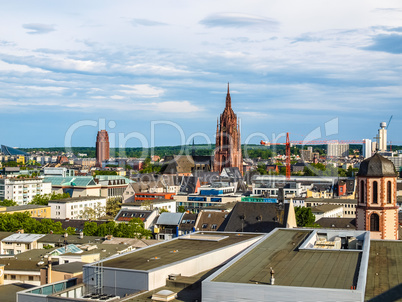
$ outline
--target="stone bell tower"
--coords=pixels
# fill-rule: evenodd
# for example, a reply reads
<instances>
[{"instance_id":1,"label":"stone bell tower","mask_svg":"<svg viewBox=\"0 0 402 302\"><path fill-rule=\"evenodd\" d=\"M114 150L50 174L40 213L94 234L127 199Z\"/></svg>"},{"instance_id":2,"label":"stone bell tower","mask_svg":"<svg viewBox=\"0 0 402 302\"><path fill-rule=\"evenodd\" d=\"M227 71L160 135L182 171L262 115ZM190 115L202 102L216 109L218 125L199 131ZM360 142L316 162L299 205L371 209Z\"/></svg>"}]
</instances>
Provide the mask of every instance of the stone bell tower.
<instances>
[{"instance_id":1,"label":"stone bell tower","mask_svg":"<svg viewBox=\"0 0 402 302\"><path fill-rule=\"evenodd\" d=\"M398 240L398 206L396 205L397 185L397 174L394 165L391 161L376 153L372 157L368 158L361 163L357 177L357 184L358 202L356 212L356 226L358 230L365 230L370 231L370 235L371 239L379 239Z\"/></svg>"},{"instance_id":2,"label":"stone bell tower","mask_svg":"<svg viewBox=\"0 0 402 302\"><path fill-rule=\"evenodd\" d=\"M237 116L234 112L231 106L231 98L229 90L229 82L226 99L226 105L224 111L220 116L220 120L217 124L216 137L216 143L214 159L214 171L221 173L223 168L228 167L238 167L240 172L243 173L243 163L241 147L240 128L237 120Z\"/></svg>"}]
</instances>

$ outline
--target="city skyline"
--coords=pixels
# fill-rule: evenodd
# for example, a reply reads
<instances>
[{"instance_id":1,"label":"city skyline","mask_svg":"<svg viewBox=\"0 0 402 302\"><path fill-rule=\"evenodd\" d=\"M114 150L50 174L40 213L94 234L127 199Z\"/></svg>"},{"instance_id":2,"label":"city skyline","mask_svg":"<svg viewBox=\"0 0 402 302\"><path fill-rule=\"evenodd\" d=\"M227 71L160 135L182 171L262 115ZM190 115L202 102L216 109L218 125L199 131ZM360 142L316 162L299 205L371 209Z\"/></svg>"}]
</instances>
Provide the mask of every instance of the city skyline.
<instances>
[{"instance_id":1,"label":"city skyline","mask_svg":"<svg viewBox=\"0 0 402 302\"><path fill-rule=\"evenodd\" d=\"M196 132L202 132L214 143L216 119L225 107L226 83L230 82L233 109L239 116L243 144L251 134L262 133L270 138L275 134L290 132L292 140L301 140L315 129L337 118L337 132L328 136L322 135L321 139L360 140L376 136L380 122L388 122L390 116L394 114L387 139L395 144L402 144L397 131L402 125L401 118L394 113L402 110L400 99L401 85L400 67L402 48L402 4L395 1L363 1L327 3L320 1L295 1L275 2L255 1L183 2L158 1L151 3L132 1L111 2L73 1L52 6L50 1L30 2L24 0L24 5L2 2L0 52L0 105L3 110L3 122L7 127L0 137L0 144L16 147L61 147L65 145L65 137L71 126L83 121L105 121L105 129L112 133L140 133L150 142L152 121L168 121L177 124L188 138ZM96 133L102 129L98 126L83 126L72 137L71 146L93 146ZM159 126L154 137L155 146L181 145L180 134L168 127ZM141 146L139 139L131 139L126 146ZM196 137L196 144L208 143L201 137ZM258 143L263 137L256 137L248 143Z\"/></svg>"}]
</instances>

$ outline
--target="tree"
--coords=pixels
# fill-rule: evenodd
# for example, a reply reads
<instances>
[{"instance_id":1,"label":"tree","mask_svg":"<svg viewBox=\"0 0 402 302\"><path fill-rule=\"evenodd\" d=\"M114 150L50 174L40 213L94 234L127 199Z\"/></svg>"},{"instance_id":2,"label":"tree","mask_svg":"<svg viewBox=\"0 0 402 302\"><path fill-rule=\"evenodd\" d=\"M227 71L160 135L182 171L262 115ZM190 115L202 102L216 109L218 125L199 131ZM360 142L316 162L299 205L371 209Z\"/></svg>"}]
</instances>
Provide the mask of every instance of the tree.
<instances>
[{"instance_id":1,"label":"tree","mask_svg":"<svg viewBox=\"0 0 402 302\"><path fill-rule=\"evenodd\" d=\"M70 195L67 193L63 193L57 194L54 192L51 194L45 194L41 195L39 194L35 196L34 197L30 203L30 204L41 205L48 205L48 202L51 200L56 200L61 199L70 198Z\"/></svg>"},{"instance_id":2,"label":"tree","mask_svg":"<svg viewBox=\"0 0 402 302\"><path fill-rule=\"evenodd\" d=\"M178 205L177 212L183 213L187 211L186 210L184 206L180 205L179 207Z\"/></svg>"},{"instance_id":3,"label":"tree","mask_svg":"<svg viewBox=\"0 0 402 302\"><path fill-rule=\"evenodd\" d=\"M307 207L294 207L295 211L297 226L300 227L309 227L314 226L315 220L315 215L312 213L311 208Z\"/></svg>"},{"instance_id":4,"label":"tree","mask_svg":"<svg viewBox=\"0 0 402 302\"><path fill-rule=\"evenodd\" d=\"M166 209L162 208L159 210L159 214L166 212L170 212Z\"/></svg>"},{"instance_id":5,"label":"tree","mask_svg":"<svg viewBox=\"0 0 402 302\"><path fill-rule=\"evenodd\" d=\"M76 229L72 227L67 227L67 229L65 229L65 233L69 234L67 235L72 235L76 234Z\"/></svg>"},{"instance_id":6,"label":"tree","mask_svg":"<svg viewBox=\"0 0 402 302\"><path fill-rule=\"evenodd\" d=\"M83 232L85 236L95 236L97 232L98 226L96 222L85 222Z\"/></svg>"},{"instance_id":7,"label":"tree","mask_svg":"<svg viewBox=\"0 0 402 302\"><path fill-rule=\"evenodd\" d=\"M267 174L266 165L262 164L260 164L257 166L257 170L260 174L261 175L265 175Z\"/></svg>"},{"instance_id":8,"label":"tree","mask_svg":"<svg viewBox=\"0 0 402 302\"><path fill-rule=\"evenodd\" d=\"M101 207L99 202L93 207L85 207L84 210L80 211L80 214L83 219L96 219L100 217L105 215L106 211L106 207L102 206Z\"/></svg>"},{"instance_id":9,"label":"tree","mask_svg":"<svg viewBox=\"0 0 402 302\"><path fill-rule=\"evenodd\" d=\"M4 201L0 201L0 206L4 206L7 207L12 206L16 206L18 205L15 201L6 199L2 200Z\"/></svg>"},{"instance_id":10,"label":"tree","mask_svg":"<svg viewBox=\"0 0 402 302\"><path fill-rule=\"evenodd\" d=\"M119 211L121 207L121 198L111 198L107 200L106 207L106 214L111 216L115 217Z\"/></svg>"}]
</instances>

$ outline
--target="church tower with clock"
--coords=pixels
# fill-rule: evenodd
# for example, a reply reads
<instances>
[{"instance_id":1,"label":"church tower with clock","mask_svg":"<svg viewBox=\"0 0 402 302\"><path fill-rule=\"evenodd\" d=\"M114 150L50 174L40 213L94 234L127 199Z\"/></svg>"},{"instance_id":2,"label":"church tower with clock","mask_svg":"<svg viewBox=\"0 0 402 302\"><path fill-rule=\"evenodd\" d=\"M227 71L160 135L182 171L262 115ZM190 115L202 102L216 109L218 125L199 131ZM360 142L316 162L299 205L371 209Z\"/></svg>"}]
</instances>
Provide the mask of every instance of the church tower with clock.
<instances>
[{"instance_id":1,"label":"church tower with clock","mask_svg":"<svg viewBox=\"0 0 402 302\"><path fill-rule=\"evenodd\" d=\"M238 167L240 172L243 173L243 163L241 147L240 130L236 115L231 106L231 98L229 90L229 82L226 99L226 106L217 123L216 138L216 143L214 159L214 171L221 173L223 168L230 167Z\"/></svg>"}]
</instances>

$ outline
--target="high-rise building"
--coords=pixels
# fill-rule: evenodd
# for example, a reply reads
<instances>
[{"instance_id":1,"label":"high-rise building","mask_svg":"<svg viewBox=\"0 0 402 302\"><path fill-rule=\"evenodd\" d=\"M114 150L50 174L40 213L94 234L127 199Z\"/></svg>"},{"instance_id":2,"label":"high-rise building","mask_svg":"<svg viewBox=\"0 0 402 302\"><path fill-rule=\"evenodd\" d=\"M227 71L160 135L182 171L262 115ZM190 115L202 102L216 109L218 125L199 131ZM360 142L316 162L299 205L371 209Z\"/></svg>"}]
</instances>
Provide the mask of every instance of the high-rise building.
<instances>
[{"instance_id":1,"label":"high-rise building","mask_svg":"<svg viewBox=\"0 0 402 302\"><path fill-rule=\"evenodd\" d=\"M365 159L371 157L372 155L372 141L369 139L364 139L363 142L363 155Z\"/></svg>"},{"instance_id":2,"label":"high-rise building","mask_svg":"<svg viewBox=\"0 0 402 302\"><path fill-rule=\"evenodd\" d=\"M300 156L303 161L312 161L313 159L313 152L310 150L300 150Z\"/></svg>"},{"instance_id":3,"label":"high-rise building","mask_svg":"<svg viewBox=\"0 0 402 302\"><path fill-rule=\"evenodd\" d=\"M386 152L387 150L387 133L386 124L385 122L381 122L380 125L380 130L379 128L378 133L379 144L378 146L379 152Z\"/></svg>"},{"instance_id":4,"label":"high-rise building","mask_svg":"<svg viewBox=\"0 0 402 302\"><path fill-rule=\"evenodd\" d=\"M331 157L329 158L336 157L348 157L349 153L349 145L347 144L340 144L337 142L333 143L329 143L327 146L327 157Z\"/></svg>"},{"instance_id":5,"label":"high-rise building","mask_svg":"<svg viewBox=\"0 0 402 302\"><path fill-rule=\"evenodd\" d=\"M224 110L220 117L220 121L217 122L216 143L214 161L214 171L221 173L224 167L238 167L241 173L243 173L243 162L241 148L240 130L236 115L231 106L231 98L229 90L229 83L226 98L226 105Z\"/></svg>"},{"instance_id":6,"label":"high-rise building","mask_svg":"<svg viewBox=\"0 0 402 302\"><path fill-rule=\"evenodd\" d=\"M100 167L102 166L102 162L109 159L110 155L109 150L109 139L108 134L106 130L100 130L102 131L98 131L96 143L96 164L99 168Z\"/></svg>"}]
</instances>

